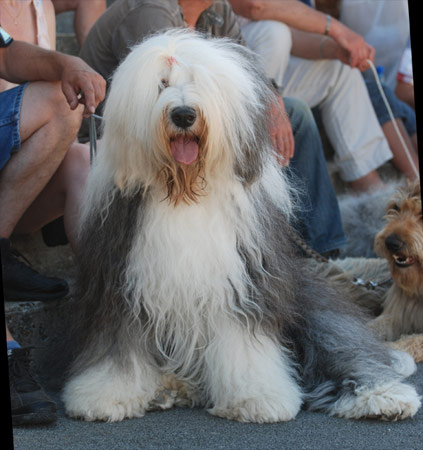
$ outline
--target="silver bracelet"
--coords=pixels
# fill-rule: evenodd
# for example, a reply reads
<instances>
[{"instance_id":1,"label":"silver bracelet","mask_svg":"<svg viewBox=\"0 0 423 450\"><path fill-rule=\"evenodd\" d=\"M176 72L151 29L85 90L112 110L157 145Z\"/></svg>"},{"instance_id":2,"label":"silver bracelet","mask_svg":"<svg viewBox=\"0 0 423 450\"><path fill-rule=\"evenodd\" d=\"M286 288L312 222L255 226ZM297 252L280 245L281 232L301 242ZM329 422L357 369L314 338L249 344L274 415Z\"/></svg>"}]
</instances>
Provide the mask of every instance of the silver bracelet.
<instances>
[{"instance_id":1,"label":"silver bracelet","mask_svg":"<svg viewBox=\"0 0 423 450\"><path fill-rule=\"evenodd\" d=\"M330 35L329 34L331 22L331 17L328 13L326 16L326 24L324 34L326 36Z\"/></svg>"}]
</instances>

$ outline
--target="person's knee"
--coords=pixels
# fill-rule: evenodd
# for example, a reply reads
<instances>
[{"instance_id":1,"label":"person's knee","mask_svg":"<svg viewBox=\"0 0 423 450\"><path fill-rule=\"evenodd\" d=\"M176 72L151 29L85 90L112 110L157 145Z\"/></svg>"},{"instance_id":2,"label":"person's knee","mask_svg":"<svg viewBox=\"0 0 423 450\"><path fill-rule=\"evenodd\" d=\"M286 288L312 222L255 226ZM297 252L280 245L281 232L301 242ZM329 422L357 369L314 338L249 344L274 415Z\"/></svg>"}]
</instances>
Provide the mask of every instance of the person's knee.
<instances>
[{"instance_id":1,"label":"person's knee","mask_svg":"<svg viewBox=\"0 0 423 450\"><path fill-rule=\"evenodd\" d=\"M33 109L29 109L29 113L33 115L35 110L39 112L40 121L45 123L57 120L67 126L73 127L78 125L82 119L82 106L74 110L71 109L62 90L61 82L38 82L30 83L23 97L24 105L29 102Z\"/></svg>"},{"instance_id":2,"label":"person's knee","mask_svg":"<svg viewBox=\"0 0 423 450\"><path fill-rule=\"evenodd\" d=\"M24 142L39 131L45 129L44 134L48 135L50 140L56 140L55 136L59 135L61 141L69 139L73 140L77 135L82 119L83 109L82 105L73 111L71 109L62 91L60 82L31 82L26 88L23 95L19 119L19 129L21 141Z\"/></svg>"}]
</instances>

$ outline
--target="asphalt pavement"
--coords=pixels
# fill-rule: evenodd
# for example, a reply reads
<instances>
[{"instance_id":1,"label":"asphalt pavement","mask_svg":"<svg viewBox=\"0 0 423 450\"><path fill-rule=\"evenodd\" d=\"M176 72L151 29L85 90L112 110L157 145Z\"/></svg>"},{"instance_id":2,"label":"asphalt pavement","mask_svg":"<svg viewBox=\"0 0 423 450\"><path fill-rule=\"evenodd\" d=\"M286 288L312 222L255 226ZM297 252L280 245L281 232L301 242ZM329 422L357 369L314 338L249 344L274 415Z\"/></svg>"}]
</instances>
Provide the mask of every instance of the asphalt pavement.
<instances>
[{"instance_id":1,"label":"asphalt pavement","mask_svg":"<svg viewBox=\"0 0 423 450\"><path fill-rule=\"evenodd\" d=\"M349 420L327 416L325 414L302 411L293 421L275 424L245 424L214 417L201 409L189 409L175 408L167 411L147 413L144 418L125 420L119 423L85 422L71 419L65 416L59 397L56 393L50 393L58 401L59 415L57 423L48 426L16 427L13 431L14 450L135 450L139 449L206 450L224 449L229 450L269 449L310 450L423 450L423 409L419 411L413 419L397 422L387 422L371 420ZM419 394L423 394L423 364L419 364L417 373L407 380L416 386Z\"/></svg>"}]
</instances>

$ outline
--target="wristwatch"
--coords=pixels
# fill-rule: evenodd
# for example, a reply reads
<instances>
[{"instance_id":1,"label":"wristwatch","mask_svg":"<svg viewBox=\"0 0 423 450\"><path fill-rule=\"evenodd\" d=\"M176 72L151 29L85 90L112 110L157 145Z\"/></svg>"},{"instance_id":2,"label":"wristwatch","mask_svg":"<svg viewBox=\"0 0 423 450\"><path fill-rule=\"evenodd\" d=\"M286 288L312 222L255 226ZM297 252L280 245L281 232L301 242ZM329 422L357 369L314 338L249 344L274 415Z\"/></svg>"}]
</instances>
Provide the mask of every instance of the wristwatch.
<instances>
[{"instance_id":1,"label":"wristwatch","mask_svg":"<svg viewBox=\"0 0 423 450\"><path fill-rule=\"evenodd\" d=\"M13 42L13 38L2 28L0 26L0 48L6 47L12 43Z\"/></svg>"}]
</instances>

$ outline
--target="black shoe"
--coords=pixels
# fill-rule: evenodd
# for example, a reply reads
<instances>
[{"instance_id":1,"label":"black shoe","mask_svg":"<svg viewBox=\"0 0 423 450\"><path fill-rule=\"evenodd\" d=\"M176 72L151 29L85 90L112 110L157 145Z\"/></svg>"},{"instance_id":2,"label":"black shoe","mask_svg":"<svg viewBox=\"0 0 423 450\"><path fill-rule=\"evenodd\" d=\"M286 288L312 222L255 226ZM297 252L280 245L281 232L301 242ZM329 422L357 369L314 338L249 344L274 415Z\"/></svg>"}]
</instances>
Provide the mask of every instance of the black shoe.
<instances>
[{"instance_id":1,"label":"black shoe","mask_svg":"<svg viewBox=\"0 0 423 450\"><path fill-rule=\"evenodd\" d=\"M0 239L3 282L4 295L5 301L42 301L55 299L63 297L67 295L70 290L66 281L56 278L43 276L30 267L28 262L17 250L12 248L8 239Z\"/></svg>"},{"instance_id":2,"label":"black shoe","mask_svg":"<svg viewBox=\"0 0 423 450\"><path fill-rule=\"evenodd\" d=\"M44 243L49 247L53 247L61 245L67 245L69 242L65 232L63 216L49 223L42 228L41 231Z\"/></svg>"},{"instance_id":3,"label":"black shoe","mask_svg":"<svg viewBox=\"0 0 423 450\"><path fill-rule=\"evenodd\" d=\"M19 348L8 351L9 383L10 388L12 425L21 425L46 424L57 420L56 405L48 396L32 376L30 370L29 348Z\"/></svg>"}]
</instances>

